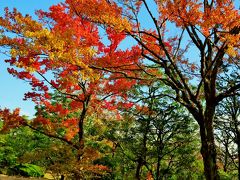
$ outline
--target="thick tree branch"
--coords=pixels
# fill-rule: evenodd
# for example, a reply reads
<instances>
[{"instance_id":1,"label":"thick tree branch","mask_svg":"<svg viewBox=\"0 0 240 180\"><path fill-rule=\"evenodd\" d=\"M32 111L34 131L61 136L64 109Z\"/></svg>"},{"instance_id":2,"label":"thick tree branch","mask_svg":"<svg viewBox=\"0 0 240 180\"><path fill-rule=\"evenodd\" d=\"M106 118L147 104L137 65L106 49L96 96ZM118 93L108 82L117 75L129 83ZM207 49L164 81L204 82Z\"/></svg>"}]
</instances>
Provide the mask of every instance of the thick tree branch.
<instances>
[{"instance_id":1,"label":"thick tree branch","mask_svg":"<svg viewBox=\"0 0 240 180\"><path fill-rule=\"evenodd\" d=\"M26 123L25 126L29 127L31 129L44 135L51 138L60 140L61 141L66 143L71 146L77 150L79 149L79 146L71 141L68 140L63 137L58 136L54 134L48 133L44 131L42 131L37 128L34 128L36 127L29 125L31 124Z\"/></svg>"},{"instance_id":2,"label":"thick tree branch","mask_svg":"<svg viewBox=\"0 0 240 180\"><path fill-rule=\"evenodd\" d=\"M216 104L217 104L225 98L228 97L234 96L234 94L233 93L238 90L240 89L240 83L238 84L237 84L233 86L224 92L219 94L216 98Z\"/></svg>"}]
</instances>

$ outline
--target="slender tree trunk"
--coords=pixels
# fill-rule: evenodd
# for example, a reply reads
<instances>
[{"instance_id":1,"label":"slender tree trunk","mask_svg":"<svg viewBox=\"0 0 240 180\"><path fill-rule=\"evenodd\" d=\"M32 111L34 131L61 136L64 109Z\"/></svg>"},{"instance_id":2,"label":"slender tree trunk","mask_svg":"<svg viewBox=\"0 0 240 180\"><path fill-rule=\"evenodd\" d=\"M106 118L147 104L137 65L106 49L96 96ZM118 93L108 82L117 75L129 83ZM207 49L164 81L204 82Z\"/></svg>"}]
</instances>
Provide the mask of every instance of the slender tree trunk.
<instances>
[{"instance_id":1,"label":"slender tree trunk","mask_svg":"<svg viewBox=\"0 0 240 180\"><path fill-rule=\"evenodd\" d=\"M143 165L143 161L142 157L139 157L138 161L136 162L138 162L136 170L136 172L135 176L137 180L141 180L140 171L141 173L141 168Z\"/></svg>"},{"instance_id":2,"label":"slender tree trunk","mask_svg":"<svg viewBox=\"0 0 240 180\"><path fill-rule=\"evenodd\" d=\"M79 124L79 134L78 132L79 136L79 144L78 155L77 159L78 157L78 161L80 161L84 153L84 137L83 139L84 132L83 125L83 121L80 121Z\"/></svg>"},{"instance_id":3,"label":"slender tree trunk","mask_svg":"<svg viewBox=\"0 0 240 180\"><path fill-rule=\"evenodd\" d=\"M162 157L161 159L161 155L158 155L157 163L156 176L156 180L160 180L160 164Z\"/></svg>"},{"instance_id":4,"label":"slender tree trunk","mask_svg":"<svg viewBox=\"0 0 240 180\"><path fill-rule=\"evenodd\" d=\"M84 120L86 116L88 104L90 97L87 97L85 103L83 103L83 108L79 118L78 126L79 130L78 134L79 138L78 136L79 140L78 138L79 144L78 155L77 159L78 157L78 161L80 161L84 153L84 129L83 124L84 126Z\"/></svg>"},{"instance_id":5,"label":"slender tree trunk","mask_svg":"<svg viewBox=\"0 0 240 180\"><path fill-rule=\"evenodd\" d=\"M224 172L227 172L228 158L228 140L227 143L225 145L225 149L224 162Z\"/></svg>"}]
</instances>

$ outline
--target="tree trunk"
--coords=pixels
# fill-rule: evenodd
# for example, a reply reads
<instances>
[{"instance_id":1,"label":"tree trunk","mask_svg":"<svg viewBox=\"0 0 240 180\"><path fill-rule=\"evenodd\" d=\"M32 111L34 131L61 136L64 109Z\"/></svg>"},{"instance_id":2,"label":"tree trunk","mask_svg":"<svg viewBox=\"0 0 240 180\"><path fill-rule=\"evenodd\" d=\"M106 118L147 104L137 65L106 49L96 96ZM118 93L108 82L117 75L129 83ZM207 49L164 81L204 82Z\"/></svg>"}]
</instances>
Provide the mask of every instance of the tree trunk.
<instances>
[{"instance_id":1,"label":"tree trunk","mask_svg":"<svg viewBox=\"0 0 240 180\"><path fill-rule=\"evenodd\" d=\"M157 163L156 176L156 180L160 180L160 163L162 158L160 157L162 156L158 154Z\"/></svg>"},{"instance_id":2,"label":"tree trunk","mask_svg":"<svg viewBox=\"0 0 240 180\"><path fill-rule=\"evenodd\" d=\"M213 105L209 106L208 102L204 114L199 110L200 111L193 111L189 110L197 121L199 125L200 129L201 145L201 154L203 158L204 168L204 174L207 180L219 180L220 178L218 174L217 161L217 156L214 138L214 135L213 122L215 111L215 106Z\"/></svg>"},{"instance_id":3,"label":"tree trunk","mask_svg":"<svg viewBox=\"0 0 240 180\"><path fill-rule=\"evenodd\" d=\"M88 100L87 103L83 104L83 109L80 116L78 124L79 129L78 136L79 142L78 157L77 156L78 160L79 161L80 161L84 153L84 126L83 128L84 120L87 112L87 108Z\"/></svg>"},{"instance_id":4,"label":"tree trunk","mask_svg":"<svg viewBox=\"0 0 240 180\"><path fill-rule=\"evenodd\" d=\"M78 154L78 158L77 156L78 161L80 161L84 153L84 141L83 137L84 133L83 124L83 120L80 120L79 123L79 133L78 131L79 137L79 145Z\"/></svg>"},{"instance_id":5,"label":"tree trunk","mask_svg":"<svg viewBox=\"0 0 240 180\"><path fill-rule=\"evenodd\" d=\"M225 145L225 149L224 162L224 172L227 172L228 158L228 141Z\"/></svg>"},{"instance_id":6,"label":"tree trunk","mask_svg":"<svg viewBox=\"0 0 240 180\"><path fill-rule=\"evenodd\" d=\"M200 120L200 130L201 142L202 146L201 149L201 153L203 158L204 166L204 173L207 180L219 180L218 171L217 173L216 155L217 157L216 151L214 139L213 124L213 117L211 120L211 115L209 119L209 117L204 117L204 118Z\"/></svg>"},{"instance_id":7,"label":"tree trunk","mask_svg":"<svg viewBox=\"0 0 240 180\"><path fill-rule=\"evenodd\" d=\"M139 157L138 162L137 160L138 164L136 169L136 173L135 176L137 180L141 180L141 174L140 176L141 168L143 165L143 161L142 157Z\"/></svg>"}]
</instances>

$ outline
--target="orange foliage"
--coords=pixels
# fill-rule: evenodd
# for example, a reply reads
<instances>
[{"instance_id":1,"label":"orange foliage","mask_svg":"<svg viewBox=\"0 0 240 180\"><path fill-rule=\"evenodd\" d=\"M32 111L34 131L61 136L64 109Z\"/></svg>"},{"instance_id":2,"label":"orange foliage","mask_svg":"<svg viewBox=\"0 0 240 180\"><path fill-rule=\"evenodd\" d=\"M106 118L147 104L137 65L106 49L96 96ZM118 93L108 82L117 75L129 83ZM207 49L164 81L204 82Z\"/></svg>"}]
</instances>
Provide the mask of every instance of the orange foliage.
<instances>
[{"instance_id":1,"label":"orange foliage","mask_svg":"<svg viewBox=\"0 0 240 180\"><path fill-rule=\"evenodd\" d=\"M1 110L0 108L0 119L3 120L3 126L1 130L3 132L5 132L13 128L16 128L25 124L26 124L26 120L22 117L20 115L20 109L18 108L14 110L13 111L12 113L9 109L5 109Z\"/></svg>"},{"instance_id":2,"label":"orange foliage","mask_svg":"<svg viewBox=\"0 0 240 180\"><path fill-rule=\"evenodd\" d=\"M66 0L66 2L70 5L73 12L71 13L76 13L86 17L87 18L88 18L92 21L101 23L102 24L106 24L111 26L109 27L113 27L119 32L125 31L129 31L131 30L131 26L127 20L128 19L122 18L122 9L114 2L110 3L105 0Z\"/></svg>"},{"instance_id":3,"label":"orange foliage","mask_svg":"<svg viewBox=\"0 0 240 180\"><path fill-rule=\"evenodd\" d=\"M24 99L32 99L39 106L44 107L44 111L38 110L37 117L33 120L36 126L41 125L46 126L45 130L57 131L62 125L66 128L66 136L69 141L78 133L78 118L75 124L67 123L73 120L70 114L81 113L83 108L87 108L89 114L102 106L116 109L118 106L104 106L112 101L111 97L103 101L99 100L104 96L110 94L114 94L114 96L126 96L126 90L130 89L137 81L126 80L124 75L120 73L107 73L103 70L107 69L111 71L114 66L114 71L125 71L125 74L135 77L137 73L133 72L140 69L135 65L139 61L140 49L136 47L123 51L118 49L119 44L126 38L124 31L129 30L130 26L126 19L121 16L122 10L115 3L110 4L105 1L99 1L93 0L89 1L67 0L66 3L61 3L50 7L49 12L45 12L41 10L36 11L40 21L35 21L29 16L24 16L15 9L11 12L5 8L5 17L0 17L0 25L3 35L0 39L0 46L6 46L10 47L10 59L5 61L15 68L9 68L8 72L20 79L28 81L32 87L33 92L26 92ZM100 36L98 24L89 21L89 17L102 23L111 24L105 31L110 44L105 43ZM64 96L71 101L67 104L62 102L52 103L52 94L53 90ZM53 115L58 116L58 120L53 120ZM44 114L49 113L49 118ZM15 35L9 36L9 32Z\"/></svg>"}]
</instances>

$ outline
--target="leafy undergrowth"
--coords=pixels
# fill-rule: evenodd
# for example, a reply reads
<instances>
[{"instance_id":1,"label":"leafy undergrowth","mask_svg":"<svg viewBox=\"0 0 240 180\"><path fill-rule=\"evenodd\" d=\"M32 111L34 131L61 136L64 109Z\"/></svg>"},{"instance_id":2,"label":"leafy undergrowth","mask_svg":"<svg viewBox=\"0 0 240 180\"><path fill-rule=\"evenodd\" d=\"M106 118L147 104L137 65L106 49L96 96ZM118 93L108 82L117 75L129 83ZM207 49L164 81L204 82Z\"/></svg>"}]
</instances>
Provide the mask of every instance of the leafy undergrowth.
<instances>
[{"instance_id":1,"label":"leafy undergrowth","mask_svg":"<svg viewBox=\"0 0 240 180\"><path fill-rule=\"evenodd\" d=\"M7 174L10 175L20 175L26 177L43 177L44 175L44 170L40 167L36 165L30 164L24 163L26 164L20 164L16 165L13 167L9 168Z\"/></svg>"}]
</instances>

